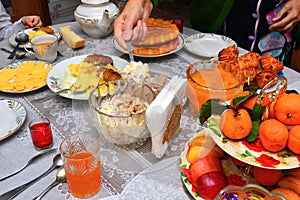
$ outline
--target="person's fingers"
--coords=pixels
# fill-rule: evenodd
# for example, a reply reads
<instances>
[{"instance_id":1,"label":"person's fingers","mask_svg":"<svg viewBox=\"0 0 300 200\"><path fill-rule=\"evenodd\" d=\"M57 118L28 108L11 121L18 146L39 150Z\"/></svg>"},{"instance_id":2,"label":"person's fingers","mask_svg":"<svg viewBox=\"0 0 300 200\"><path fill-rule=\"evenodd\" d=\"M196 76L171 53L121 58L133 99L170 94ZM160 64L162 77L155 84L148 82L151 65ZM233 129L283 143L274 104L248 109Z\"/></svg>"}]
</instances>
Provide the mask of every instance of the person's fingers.
<instances>
[{"instance_id":1,"label":"person's fingers","mask_svg":"<svg viewBox=\"0 0 300 200\"><path fill-rule=\"evenodd\" d=\"M143 32L142 27L142 22L143 21L139 20L133 30L132 40L136 42L138 42L142 40L142 34L143 36L142 30Z\"/></svg>"}]
</instances>

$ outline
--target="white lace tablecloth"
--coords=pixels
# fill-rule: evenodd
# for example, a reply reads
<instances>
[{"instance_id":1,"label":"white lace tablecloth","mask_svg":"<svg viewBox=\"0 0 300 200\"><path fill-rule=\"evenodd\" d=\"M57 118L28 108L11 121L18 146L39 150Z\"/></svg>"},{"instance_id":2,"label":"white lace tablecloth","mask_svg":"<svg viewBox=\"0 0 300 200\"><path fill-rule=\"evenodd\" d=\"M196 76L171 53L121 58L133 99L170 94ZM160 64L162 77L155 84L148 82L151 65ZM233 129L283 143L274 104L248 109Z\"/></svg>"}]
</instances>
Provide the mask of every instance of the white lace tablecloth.
<instances>
[{"instance_id":1,"label":"white lace tablecloth","mask_svg":"<svg viewBox=\"0 0 300 200\"><path fill-rule=\"evenodd\" d=\"M186 103L180 125L180 129L170 145L166 154L161 159L157 159L151 152L151 142L150 140L143 146L136 150L126 151L121 151L114 148L110 145L101 140L102 183L102 187L99 193L90 199L156 199L191 199L180 178L179 165L179 158L181 150L192 135L204 128L199 125L199 121L189 113L188 105ZM54 137L54 147L58 148L61 140L67 135L77 133L98 133L89 114L89 107L87 101L77 101L64 98L59 96L47 101L40 103L31 103L32 99L38 98L51 93L47 86L36 91L20 94L12 94L0 92L0 98L12 99L20 102L25 106L27 113L27 118L24 124L18 131L8 138L0 142L0 178L10 173L21 167L31 157L38 152L33 147L28 129L28 121L37 116L43 116L49 118L51 123ZM77 23L72 22L72 29L82 37L86 39L85 47L74 51L66 46L61 39L59 43L59 51L64 56L59 56L55 63L74 56L94 53L118 56L124 59L129 60L128 55L125 55L117 50L112 46L112 35L105 38L96 39L90 38L84 34ZM183 48L177 53L163 57L155 58L136 58L143 62L148 63L152 71L160 72L170 76L177 74L185 77L188 65L203 58L191 54ZM0 195L5 192L31 180L42 173L51 166L53 157L58 151L44 157L18 174L10 178L0 182ZM31 199L38 194L47 186L55 180L55 170L48 175L19 195L14 199ZM52 189L43 199L76 199L68 192L68 188L66 182ZM290 84L298 85L299 74L285 67L284 74L288 79ZM0 51L0 68L7 65L12 61L7 59L8 54ZM196 31L189 29L184 29L184 37L196 33ZM6 41L1 41L0 45L9 49L14 48ZM24 60L32 60L32 57L28 57ZM0 119L6 116L2 116L0 111ZM57 29L60 25L55 26ZM240 50L241 53L246 51Z\"/></svg>"}]
</instances>

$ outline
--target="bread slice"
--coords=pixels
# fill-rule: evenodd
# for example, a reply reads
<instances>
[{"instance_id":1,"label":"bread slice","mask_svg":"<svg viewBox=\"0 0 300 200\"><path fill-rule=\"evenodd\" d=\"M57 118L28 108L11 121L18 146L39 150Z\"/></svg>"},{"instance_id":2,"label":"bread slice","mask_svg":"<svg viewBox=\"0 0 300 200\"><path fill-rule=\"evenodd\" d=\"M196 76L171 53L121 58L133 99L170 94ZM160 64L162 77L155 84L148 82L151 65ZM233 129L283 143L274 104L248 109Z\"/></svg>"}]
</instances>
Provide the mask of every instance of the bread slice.
<instances>
[{"instance_id":1,"label":"bread slice","mask_svg":"<svg viewBox=\"0 0 300 200\"><path fill-rule=\"evenodd\" d=\"M74 32L71 30L71 26L69 25L65 26L60 27L60 33L62 37L62 38L69 47L75 49L79 48L84 47L85 43L85 40L79 36Z\"/></svg>"}]
</instances>

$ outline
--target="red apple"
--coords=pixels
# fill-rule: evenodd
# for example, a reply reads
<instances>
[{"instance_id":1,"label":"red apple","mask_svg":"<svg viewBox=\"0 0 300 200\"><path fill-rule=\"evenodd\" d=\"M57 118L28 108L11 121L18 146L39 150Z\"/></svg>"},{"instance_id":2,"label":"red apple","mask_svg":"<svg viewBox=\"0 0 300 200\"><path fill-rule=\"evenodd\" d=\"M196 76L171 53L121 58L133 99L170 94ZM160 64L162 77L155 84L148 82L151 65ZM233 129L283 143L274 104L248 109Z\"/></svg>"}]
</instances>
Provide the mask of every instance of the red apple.
<instances>
[{"instance_id":1,"label":"red apple","mask_svg":"<svg viewBox=\"0 0 300 200\"><path fill-rule=\"evenodd\" d=\"M212 200L218 195L220 191L228 185L228 181L225 175L222 171L212 171L214 172L209 172L204 174L197 179L196 184L197 192L200 196L206 200Z\"/></svg>"},{"instance_id":2,"label":"red apple","mask_svg":"<svg viewBox=\"0 0 300 200\"><path fill-rule=\"evenodd\" d=\"M202 175L208 172L217 171L218 171L222 172L223 170L221 162L218 156L207 156L197 160L197 161L190 166L191 178L194 182Z\"/></svg>"}]
</instances>

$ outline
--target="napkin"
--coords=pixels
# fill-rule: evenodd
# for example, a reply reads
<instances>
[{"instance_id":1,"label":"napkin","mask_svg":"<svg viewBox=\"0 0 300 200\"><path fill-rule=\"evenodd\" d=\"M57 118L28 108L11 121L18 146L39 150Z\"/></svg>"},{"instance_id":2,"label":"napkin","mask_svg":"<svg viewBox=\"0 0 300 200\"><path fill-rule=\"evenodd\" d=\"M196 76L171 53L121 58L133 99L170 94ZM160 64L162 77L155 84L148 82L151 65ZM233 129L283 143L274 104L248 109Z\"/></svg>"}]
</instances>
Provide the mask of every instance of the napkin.
<instances>
[{"instance_id":1,"label":"napkin","mask_svg":"<svg viewBox=\"0 0 300 200\"><path fill-rule=\"evenodd\" d=\"M157 158L161 158L164 155L171 140L177 131L179 127L182 110L182 105L185 98L186 88L187 79L182 77L174 76L169 82L161 91L151 104L149 106L146 111L146 122L148 129L151 133L152 145L152 152Z\"/></svg>"}]
</instances>

